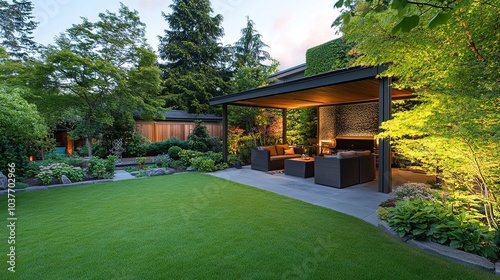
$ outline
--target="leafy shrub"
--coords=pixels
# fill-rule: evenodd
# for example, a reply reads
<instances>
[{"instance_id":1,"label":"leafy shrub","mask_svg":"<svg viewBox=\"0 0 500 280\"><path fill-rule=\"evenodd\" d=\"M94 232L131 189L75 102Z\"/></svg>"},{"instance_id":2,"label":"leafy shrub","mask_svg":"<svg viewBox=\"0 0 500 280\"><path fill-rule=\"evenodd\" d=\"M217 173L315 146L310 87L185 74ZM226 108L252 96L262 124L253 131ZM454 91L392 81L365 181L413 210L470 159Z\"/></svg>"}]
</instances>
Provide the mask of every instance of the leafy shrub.
<instances>
[{"instance_id":1,"label":"leafy shrub","mask_svg":"<svg viewBox=\"0 0 500 280\"><path fill-rule=\"evenodd\" d=\"M178 140L180 139L174 137L160 142L155 142L148 144L145 145L145 154L149 156L155 156L161 154L167 153L169 148L173 146L177 146L183 149L183 150L188 149L189 149L189 141L183 140Z\"/></svg>"},{"instance_id":2,"label":"leafy shrub","mask_svg":"<svg viewBox=\"0 0 500 280\"><path fill-rule=\"evenodd\" d=\"M70 180L75 182L82 181L85 176L85 174L80 167L74 167L69 165L65 163L54 163L44 166L43 165L39 166L39 171L35 178L39 179L44 185L48 185L53 179L60 179L62 175L66 175Z\"/></svg>"},{"instance_id":3,"label":"leafy shrub","mask_svg":"<svg viewBox=\"0 0 500 280\"><path fill-rule=\"evenodd\" d=\"M168 155L171 159L178 160L180 159L179 152L183 149L177 146L173 146L168 149Z\"/></svg>"},{"instance_id":4,"label":"leafy shrub","mask_svg":"<svg viewBox=\"0 0 500 280\"><path fill-rule=\"evenodd\" d=\"M209 151L204 154L204 157L208 158L213 160L215 164L222 163L223 161L223 156L221 152L217 152Z\"/></svg>"},{"instance_id":5,"label":"leafy shrub","mask_svg":"<svg viewBox=\"0 0 500 280\"><path fill-rule=\"evenodd\" d=\"M155 163L160 166L165 168L169 167L169 163L170 164L172 160L169 156L164 153L162 154L157 155L155 159L154 160Z\"/></svg>"},{"instance_id":6,"label":"leafy shrub","mask_svg":"<svg viewBox=\"0 0 500 280\"><path fill-rule=\"evenodd\" d=\"M138 171L138 168L134 166L128 166L124 168L125 171L130 173L131 172Z\"/></svg>"},{"instance_id":7,"label":"leafy shrub","mask_svg":"<svg viewBox=\"0 0 500 280\"><path fill-rule=\"evenodd\" d=\"M179 152L179 158L180 166L185 168L191 165L191 159L193 158L200 157L204 154L202 152L190 150L183 150Z\"/></svg>"},{"instance_id":8,"label":"leafy shrub","mask_svg":"<svg viewBox=\"0 0 500 280\"><path fill-rule=\"evenodd\" d=\"M222 152L222 147L223 147L222 143L222 139L220 137L214 136L212 137L210 137L209 147L212 152Z\"/></svg>"},{"instance_id":9,"label":"leafy shrub","mask_svg":"<svg viewBox=\"0 0 500 280\"><path fill-rule=\"evenodd\" d=\"M83 159L80 157L70 157L65 160L66 163L72 166L77 167L82 167L83 163Z\"/></svg>"},{"instance_id":10,"label":"leafy shrub","mask_svg":"<svg viewBox=\"0 0 500 280\"><path fill-rule=\"evenodd\" d=\"M147 158L148 157L140 157L136 158L136 161L139 166L139 169L142 169L144 166L146 162Z\"/></svg>"},{"instance_id":11,"label":"leafy shrub","mask_svg":"<svg viewBox=\"0 0 500 280\"><path fill-rule=\"evenodd\" d=\"M398 200L407 199L419 199L432 201L436 201L434 191L427 187L426 184L420 183L405 183L394 190L390 195Z\"/></svg>"},{"instance_id":12,"label":"leafy shrub","mask_svg":"<svg viewBox=\"0 0 500 280\"><path fill-rule=\"evenodd\" d=\"M196 120L195 122L195 126L193 130L188 136L189 144L189 148L196 151L205 152L209 151L211 148L211 139L208 130L201 120Z\"/></svg>"},{"instance_id":13,"label":"leafy shrub","mask_svg":"<svg viewBox=\"0 0 500 280\"><path fill-rule=\"evenodd\" d=\"M428 240L487 257L494 257L496 248L493 241L493 236L488 227L481 224L474 219L469 217L467 211L463 211L456 216L453 212L453 208L451 205L447 206L440 202L417 199L418 200L403 200L397 201L395 208L387 208L390 212L386 215L389 226L398 233L401 237L406 236L417 239Z\"/></svg>"},{"instance_id":14,"label":"leafy shrub","mask_svg":"<svg viewBox=\"0 0 500 280\"><path fill-rule=\"evenodd\" d=\"M145 156L146 154L147 148L150 141L140 133L138 132L134 132L130 138L126 139L123 140L123 146L125 149L124 155L128 156Z\"/></svg>"},{"instance_id":15,"label":"leafy shrub","mask_svg":"<svg viewBox=\"0 0 500 280\"><path fill-rule=\"evenodd\" d=\"M208 158L202 157L199 157L191 159L191 164L193 168L197 171L204 172L211 172L215 170L215 165L213 160Z\"/></svg>"},{"instance_id":16,"label":"leafy shrub","mask_svg":"<svg viewBox=\"0 0 500 280\"><path fill-rule=\"evenodd\" d=\"M107 159L102 159L96 156L94 156L89 162L87 166L90 174L93 178L98 178L100 179L105 178L109 179L114 177L115 165L116 156L110 156L109 155Z\"/></svg>"}]
</instances>

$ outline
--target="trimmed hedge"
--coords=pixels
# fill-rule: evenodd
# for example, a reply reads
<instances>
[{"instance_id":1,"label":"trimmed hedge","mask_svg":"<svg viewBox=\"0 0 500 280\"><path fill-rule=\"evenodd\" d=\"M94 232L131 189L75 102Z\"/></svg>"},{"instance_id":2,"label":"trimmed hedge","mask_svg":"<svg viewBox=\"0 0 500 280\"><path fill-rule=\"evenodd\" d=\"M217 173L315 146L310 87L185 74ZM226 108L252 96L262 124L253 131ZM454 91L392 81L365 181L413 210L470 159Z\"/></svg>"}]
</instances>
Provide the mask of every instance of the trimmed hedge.
<instances>
[{"instance_id":1,"label":"trimmed hedge","mask_svg":"<svg viewBox=\"0 0 500 280\"><path fill-rule=\"evenodd\" d=\"M173 137L175 138L170 138L160 142L155 142L148 144L146 144L145 151L147 156L156 156L162 154L166 154L171 147L175 146L179 147L184 150L189 148L189 141L185 140L181 140L177 138Z\"/></svg>"}]
</instances>

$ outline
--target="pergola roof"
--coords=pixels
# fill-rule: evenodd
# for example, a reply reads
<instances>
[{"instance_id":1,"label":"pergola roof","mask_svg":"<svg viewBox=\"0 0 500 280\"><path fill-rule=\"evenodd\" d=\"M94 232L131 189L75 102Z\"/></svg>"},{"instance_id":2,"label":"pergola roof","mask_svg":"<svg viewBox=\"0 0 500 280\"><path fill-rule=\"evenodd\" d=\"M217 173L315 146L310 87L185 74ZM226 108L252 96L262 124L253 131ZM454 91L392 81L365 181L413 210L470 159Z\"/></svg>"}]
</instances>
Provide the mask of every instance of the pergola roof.
<instances>
[{"instance_id":1,"label":"pergola roof","mask_svg":"<svg viewBox=\"0 0 500 280\"><path fill-rule=\"evenodd\" d=\"M303 78L287 82L254 89L222 96L215 97L210 100L210 105L230 104L232 105L251 106L267 108L296 108L311 107L341 104L346 104L370 102L379 100L379 80L375 77L388 68L385 66L379 66L377 67L354 67ZM409 90L402 90L392 89L392 99L401 99L414 97L413 92Z\"/></svg>"}]
</instances>

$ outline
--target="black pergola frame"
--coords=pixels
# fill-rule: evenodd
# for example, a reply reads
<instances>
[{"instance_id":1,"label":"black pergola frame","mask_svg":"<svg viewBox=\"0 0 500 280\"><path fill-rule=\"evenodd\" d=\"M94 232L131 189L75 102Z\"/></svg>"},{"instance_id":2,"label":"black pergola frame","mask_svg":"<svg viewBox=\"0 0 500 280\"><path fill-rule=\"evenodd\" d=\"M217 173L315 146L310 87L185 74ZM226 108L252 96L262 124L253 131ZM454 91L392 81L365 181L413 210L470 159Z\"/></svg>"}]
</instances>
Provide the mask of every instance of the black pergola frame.
<instances>
[{"instance_id":1,"label":"black pergola frame","mask_svg":"<svg viewBox=\"0 0 500 280\"><path fill-rule=\"evenodd\" d=\"M344 104L352 104L378 101L379 105L379 125L392 118L392 110L393 90L391 86L392 79L386 77L378 78L381 73L387 69L387 66L380 66L376 67L357 67L339 70L286 82L222 96L215 97L210 100L210 106L222 105L223 117L223 160L227 161L228 152L227 147L228 132L227 105L250 106L265 108L283 109L283 143L286 143L286 120L287 108L298 108L328 106ZM309 97L314 96L315 90L323 90L323 96L325 89L329 90L333 86L341 86L347 83L360 83L367 80L374 80L378 80L378 94L376 99L373 98L373 94L369 97L354 97L358 99L348 101L344 100L334 101L336 97L344 97L349 95L349 91L344 88L343 90L331 95L332 99L316 104L304 105L304 99L296 98L289 98L286 104L276 105L276 97L296 96L302 93L309 94ZM386 138L379 141L378 178L378 192L388 193L392 191L391 152L390 138ZM398 91L398 98L409 98L413 97L412 92L406 90ZM258 104L262 101L262 107ZM306 100L308 102L316 102Z\"/></svg>"}]
</instances>

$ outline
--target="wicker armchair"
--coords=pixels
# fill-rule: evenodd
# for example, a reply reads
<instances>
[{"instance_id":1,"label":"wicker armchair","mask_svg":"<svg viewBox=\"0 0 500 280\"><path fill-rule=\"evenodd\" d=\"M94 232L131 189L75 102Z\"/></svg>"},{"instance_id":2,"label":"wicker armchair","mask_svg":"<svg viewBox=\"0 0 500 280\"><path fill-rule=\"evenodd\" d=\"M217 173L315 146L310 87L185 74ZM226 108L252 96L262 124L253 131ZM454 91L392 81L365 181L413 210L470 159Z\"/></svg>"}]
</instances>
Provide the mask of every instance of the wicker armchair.
<instances>
[{"instance_id":1,"label":"wicker armchair","mask_svg":"<svg viewBox=\"0 0 500 280\"><path fill-rule=\"evenodd\" d=\"M314 167L315 177L315 183L318 184L341 188L357 184L359 184L359 158L355 157L339 159L334 157L320 157L315 157L315 163Z\"/></svg>"}]
</instances>

